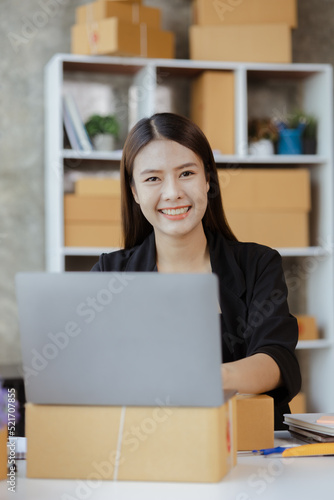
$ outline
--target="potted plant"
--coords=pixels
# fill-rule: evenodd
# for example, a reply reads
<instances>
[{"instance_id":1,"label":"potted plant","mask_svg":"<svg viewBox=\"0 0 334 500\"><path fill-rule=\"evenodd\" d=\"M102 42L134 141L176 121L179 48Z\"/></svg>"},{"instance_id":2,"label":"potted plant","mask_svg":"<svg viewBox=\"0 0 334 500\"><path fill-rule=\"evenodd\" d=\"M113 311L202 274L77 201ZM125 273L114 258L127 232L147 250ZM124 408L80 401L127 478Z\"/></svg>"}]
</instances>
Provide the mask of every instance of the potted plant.
<instances>
[{"instance_id":1,"label":"potted plant","mask_svg":"<svg viewBox=\"0 0 334 500\"><path fill-rule=\"evenodd\" d=\"M115 115L109 115L101 116L103 115L94 114L86 121L85 126L88 134L92 140L95 149L100 150L111 150L115 149L114 145L116 137L118 138L120 126L118 121Z\"/></svg>"},{"instance_id":2,"label":"potted plant","mask_svg":"<svg viewBox=\"0 0 334 500\"><path fill-rule=\"evenodd\" d=\"M249 146L248 151L250 155L262 156L266 156L274 154L275 144L278 138L278 132L275 123L269 118L254 118L249 120L248 127L248 136Z\"/></svg>"},{"instance_id":3,"label":"potted plant","mask_svg":"<svg viewBox=\"0 0 334 500\"><path fill-rule=\"evenodd\" d=\"M277 123L278 131L279 129L278 152L280 154L315 154L316 150L317 121L315 117L307 114L299 110L298 110L291 114L284 120Z\"/></svg>"}]
</instances>

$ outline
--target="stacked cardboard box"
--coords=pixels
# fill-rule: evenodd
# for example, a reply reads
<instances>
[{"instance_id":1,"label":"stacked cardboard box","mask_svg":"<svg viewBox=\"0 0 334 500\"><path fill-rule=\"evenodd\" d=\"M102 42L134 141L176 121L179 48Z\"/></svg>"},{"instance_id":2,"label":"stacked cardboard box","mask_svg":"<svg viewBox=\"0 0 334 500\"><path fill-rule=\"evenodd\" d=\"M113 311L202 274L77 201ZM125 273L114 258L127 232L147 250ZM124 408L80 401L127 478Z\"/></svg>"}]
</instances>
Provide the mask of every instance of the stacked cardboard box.
<instances>
[{"instance_id":1,"label":"stacked cardboard box","mask_svg":"<svg viewBox=\"0 0 334 500\"><path fill-rule=\"evenodd\" d=\"M109 178L98 178L84 177L76 182L75 187L75 194L64 194L65 246L110 247L120 247L122 243L120 199L120 183L119 179Z\"/></svg>"},{"instance_id":2,"label":"stacked cardboard box","mask_svg":"<svg viewBox=\"0 0 334 500\"><path fill-rule=\"evenodd\" d=\"M302 413L306 413L307 409L306 402L306 397L305 393L301 392L299 392L292 400L289 404L290 409L292 414L296 413L298 414Z\"/></svg>"},{"instance_id":3,"label":"stacked cardboard box","mask_svg":"<svg viewBox=\"0 0 334 500\"><path fill-rule=\"evenodd\" d=\"M257 449L270 448L274 446L274 401L270 396L263 394L257 395L241 394L237 394L236 398L237 408L237 451L247 451Z\"/></svg>"},{"instance_id":4,"label":"stacked cardboard box","mask_svg":"<svg viewBox=\"0 0 334 500\"><path fill-rule=\"evenodd\" d=\"M219 179L224 207L228 221L237 238L242 241L252 241L274 247L304 247L309 245L309 228L308 219L311 206L310 195L310 178L309 171L303 168L297 169L241 169L219 169Z\"/></svg>"},{"instance_id":5,"label":"stacked cardboard box","mask_svg":"<svg viewBox=\"0 0 334 500\"><path fill-rule=\"evenodd\" d=\"M236 408L235 395L218 408L194 408L165 406L162 401L159 407L70 406L36 405L30 403L26 405L27 470L27 477L36 478L82 479L87 481L98 480L172 481L191 482L219 482L236 464Z\"/></svg>"},{"instance_id":6,"label":"stacked cardboard box","mask_svg":"<svg viewBox=\"0 0 334 500\"><path fill-rule=\"evenodd\" d=\"M298 322L299 340L315 340L319 338L319 333L317 325L316 318L312 316L304 315L296 315L297 321Z\"/></svg>"},{"instance_id":7,"label":"stacked cardboard box","mask_svg":"<svg viewBox=\"0 0 334 500\"><path fill-rule=\"evenodd\" d=\"M98 0L94 2L78 7L76 11L76 23L72 28L72 53L77 54L136 56L159 58L174 58L174 33L161 29L161 9L143 6L140 1L128 1Z\"/></svg>"},{"instance_id":8,"label":"stacked cardboard box","mask_svg":"<svg viewBox=\"0 0 334 500\"><path fill-rule=\"evenodd\" d=\"M193 80L191 91L191 118L201 129L209 140L212 149L218 151L222 154L234 154L234 144L235 140L234 133L235 106L234 95L234 73L230 71L205 71Z\"/></svg>"},{"instance_id":9,"label":"stacked cardboard box","mask_svg":"<svg viewBox=\"0 0 334 500\"><path fill-rule=\"evenodd\" d=\"M277 63L288 63L292 62L291 37L291 29L297 27L297 0L250 0L238 2L225 2L201 0L193 0L194 23L190 28L190 59L233 61Z\"/></svg>"}]
</instances>

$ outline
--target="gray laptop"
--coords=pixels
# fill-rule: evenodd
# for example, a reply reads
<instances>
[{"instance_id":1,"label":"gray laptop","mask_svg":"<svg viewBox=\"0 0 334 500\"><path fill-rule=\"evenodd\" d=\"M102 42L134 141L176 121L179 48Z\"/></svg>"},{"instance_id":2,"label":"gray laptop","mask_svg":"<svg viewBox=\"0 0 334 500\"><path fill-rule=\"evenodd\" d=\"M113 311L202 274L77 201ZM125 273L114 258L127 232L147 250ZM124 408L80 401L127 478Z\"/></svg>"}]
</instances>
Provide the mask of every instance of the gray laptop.
<instances>
[{"instance_id":1,"label":"gray laptop","mask_svg":"<svg viewBox=\"0 0 334 500\"><path fill-rule=\"evenodd\" d=\"M109 273L66 272L62 273L18 273L16 277L16 287L19 317L24 377L27 401L39 404L104 405L156 406L160 404L176 406L219 406L224 402L221 377L221 345L218 309L218 280L214 274Z\"/></svg>"}]
</instances>

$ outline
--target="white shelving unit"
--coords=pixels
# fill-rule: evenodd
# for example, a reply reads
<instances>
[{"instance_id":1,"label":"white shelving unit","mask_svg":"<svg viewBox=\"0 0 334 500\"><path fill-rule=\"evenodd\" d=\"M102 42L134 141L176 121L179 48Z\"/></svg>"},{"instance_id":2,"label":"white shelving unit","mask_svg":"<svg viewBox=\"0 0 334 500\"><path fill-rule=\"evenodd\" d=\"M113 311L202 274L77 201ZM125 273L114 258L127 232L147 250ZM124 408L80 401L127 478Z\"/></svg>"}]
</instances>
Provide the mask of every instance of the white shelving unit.
<instances>
[{"instance_id":1,"label":"white shelving unit","mask_svg":"<svg viewBox=\"0 0 334 500\"><path fill-rule=\"evenodd\" d=\"M300 296L300 311L291 311L297 314L307 314L316 316L321 335L320 340L299 342L297 351L302 370L303 388L308 400L308 411L334 411L334 270L333 244L334 240L333 207L333 131L332 66L322 64L266 64L232 63L203 61L79 56L58 54L46 65L45 80L46 139L45 146L46 270L54 272L66 272L68 259L76 261L80 269L80 259L97 258L100 253L113 250L109 248L64 247L63 204L64 180L68 172L67 162L72 162L71 170L84 171L92 164L100 166L101 170L118 169L122 151L108 152L86 152L64 149L62 106L63 83L74 75L84 80L98 74L110 79L110 86L116 77L123 75L126 87L135 84L141 88L140 117L149 116L155 112L155 94L159 84L170 85L177 91L190 85L191 80L205 70L228 71L235 72L235 155L215 155L218 167L237 165L241 167L270 165L309 168L311 177L312 209L310 218L311 246L306 248L286 248L278 249L286 263L290 262L289 275L294 284L289 291L293 296ZM289 84L289 100L292 92L295 105L318 118L318 154L312 155L257 157L247 156L247 126L252 86L269 87L273 80L280 93L285 94L285 85ZM189 104L182 99L178 113L187 114Z\"/></svg>"}]
</instances>

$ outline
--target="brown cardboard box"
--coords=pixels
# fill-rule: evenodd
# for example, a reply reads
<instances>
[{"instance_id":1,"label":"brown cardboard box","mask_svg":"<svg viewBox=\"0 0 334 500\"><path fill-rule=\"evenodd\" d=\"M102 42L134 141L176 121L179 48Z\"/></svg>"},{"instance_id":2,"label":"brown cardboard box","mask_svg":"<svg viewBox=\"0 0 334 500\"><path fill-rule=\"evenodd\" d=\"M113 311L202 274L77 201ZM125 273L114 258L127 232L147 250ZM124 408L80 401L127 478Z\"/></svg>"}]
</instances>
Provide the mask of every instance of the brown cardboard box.
<instances>
[{"instance_id":1,"label":"brown cardboard box","mask_svg":"<svg viewBox=\"0 0 334 500\"><path fill-rule=\"evenodd\" d=\"M174 33L152 28L143 23L139 24L128 23L115 17L111 17L91 24L81 25L73 25L71 31L71 51L75 54L115 55L124 56L137 56L155 58L174 58Z\"/></svg>"},{"instance_id":2,"label":"brown cardboard box","mask_svg":"<svg viewBox=\"0 0 334 500\"><path fill-rule=\"evenodd\" d=\"M225 2L202 0L193 0L194 18L194 24L205 25L211 25L222 24L226 25L251 24L262 24L278 23L286 24L291 28L297 28L297 0L250 0L235 2Z\"/></svg>"},{"instance_id":3,"label":"brown cardboard box","mask_svg":"<svg viewBox=\"0 0 334 500\"><path fill-rule=\"evenodd\" d=\"M115 178L100 177L94 176L96 177L83 177L77 180L75 184L75 194L82 196L120 196L120 180Z\"/></svg>"},{"instance_id":4,"label":"brown cardboard box","mask_svg":"<svg viewBox=\"0 0 334 500\"><path fill-rule=\"evenodd\" d=\"M273 247L304 247L309 245L309 226L308 217L311 206L309 173L307 169L240 169L235 170L221 169L218 173L224 207L229 224L239 240L256 242Z\"/></svg>"},{"instance_id":5,"label":"brown cardboard box","mask_svg":"<svg viewBox=\"0 0 334 500\"><path fill-rule=\"evenodd\" d=\"M299 340L314 340L319 338L319 332L317 327L316 318L312 316L302 315L296 315L297 321L298 322Z\"/></svg>"},{"instance_id":6,"label":"brown cardboard box","mask_svg":"<svg viewBox=\"0 0 334 500\"><path fill-rule=\"evenodd\" d=\"M163 402L158 407L126 407L123 411L121 407L77 406L55 406L26 404L27 465L27 478L68 478L89 480L96 479L148 481L216 482L221 480L236 463L235 396L219 408L178 408L166 406ZM124 426L120 437L121 422L124 416Z\"/></svg>"},{"instance_id":7,"label":"brown cardboard box","mask_svg":"<svg viewBox=\"0 0 334 500\"><path fill-rule=\"evenodd\" d=\"M251 395L237 394L237 451L246 451L256 449L269 448L274 446L274 405L273 398L266 395Z\"/></svg>"},{"instance_id":8,"label":"brown cardboard box","mask_svg":"<svg viewBox=\"0 0 334 500\"><path fill-rule=\"evenodd\" d=\"M224 169L218 169L219 180L223 198L224 208L231 210L249 210L258 211L260 210L271 211L293 210L307 212L311 209L310 176L309 170L305 168L298 169L266 168L255 169L251 168L239 168L234 170Z\"/></svg>"},{"instance_id":9,"label":"brown cardboard box","mask_svg":"<svg viewBox=\"0 0 334 500\"><path fill-rule=\"evenodd\" d=\"M300 247L305 247L309 246L309 237L308 218L307 213L299 212L265 212L235 211L225 210L226 216L230 226L238 239L242 241L254 242L277 248Z\"/></svg>"},{"instance_id":10,"label":"brown cardboard box","mask_svg":"<svg viewBox=\"0 0 334 500\"><path fill-rule=\"evenodd\" d=\"M124 21L131 23L145 23L149 26L157 29L161 29L161 9L143 6L138 3L117 2L108 0L99 0L85 5L79 6L76 10L76 24L90 24L103 19L111 17L116 17Z\"/></svg>"},{"instance_id":11,"label":"brown cardboard box","mask_svg":"<svg viewBox=\"0 0 334 500\"><path fill-rule=\"evenodd\" d=\"M290 401L289 406L292 414L296 413L298 414L302 413L306 413L306 396L304 393L300 392Z\"/></svg>"},{"instance_id":12,"label":"brown cardboard box","mask_svg":"<svg viewBox=\"0 0 334 500\"><path fill-rule=\"evenodd\" d=\"M65 246L104 247L118 248L122 246L122 230L120 222L103 222L95 221L93 222L65 222L64 231L64 238Z\"/></svg>"},{"instance_id":13,"label":"brown cardboard box","mask_svg":"<svg viewBox=\"0 0 334 500\"><path fill-rule=\"evenodd\" d=\"M74 194L64 194L64 218L65 222L89 222L94 221L105 222L109 221L116 222L120 222L121 218L120 196L82 196Z\"/></svg>"},{"instance_id":14,"label":"brown cardboard box","mask_svg":"<svg viewBox=\"0 0 334 500\"><path fill-rule=\"evenodd\" d=\"M190 40L190 58L198 60L231 61L253 62L276 63L292 63L291 30L286 24L270 24L257 25L206 26L192 25L189 32Z\"/></svg>"},{"instance_id":15,"label":"brown cardboard box","mask_svg":"<svg viewBox=\"0 0 334 500\"><path fill-rule=\"evenodd\" d=\"M200 76L195 79L192 84L191 101L191 118L202 130L208 139L212 149L218 150L223 154L234 154L234 119L235 115L234 104L234 73L226 71L204 71Z\"/></svg>"}]
</instances>

